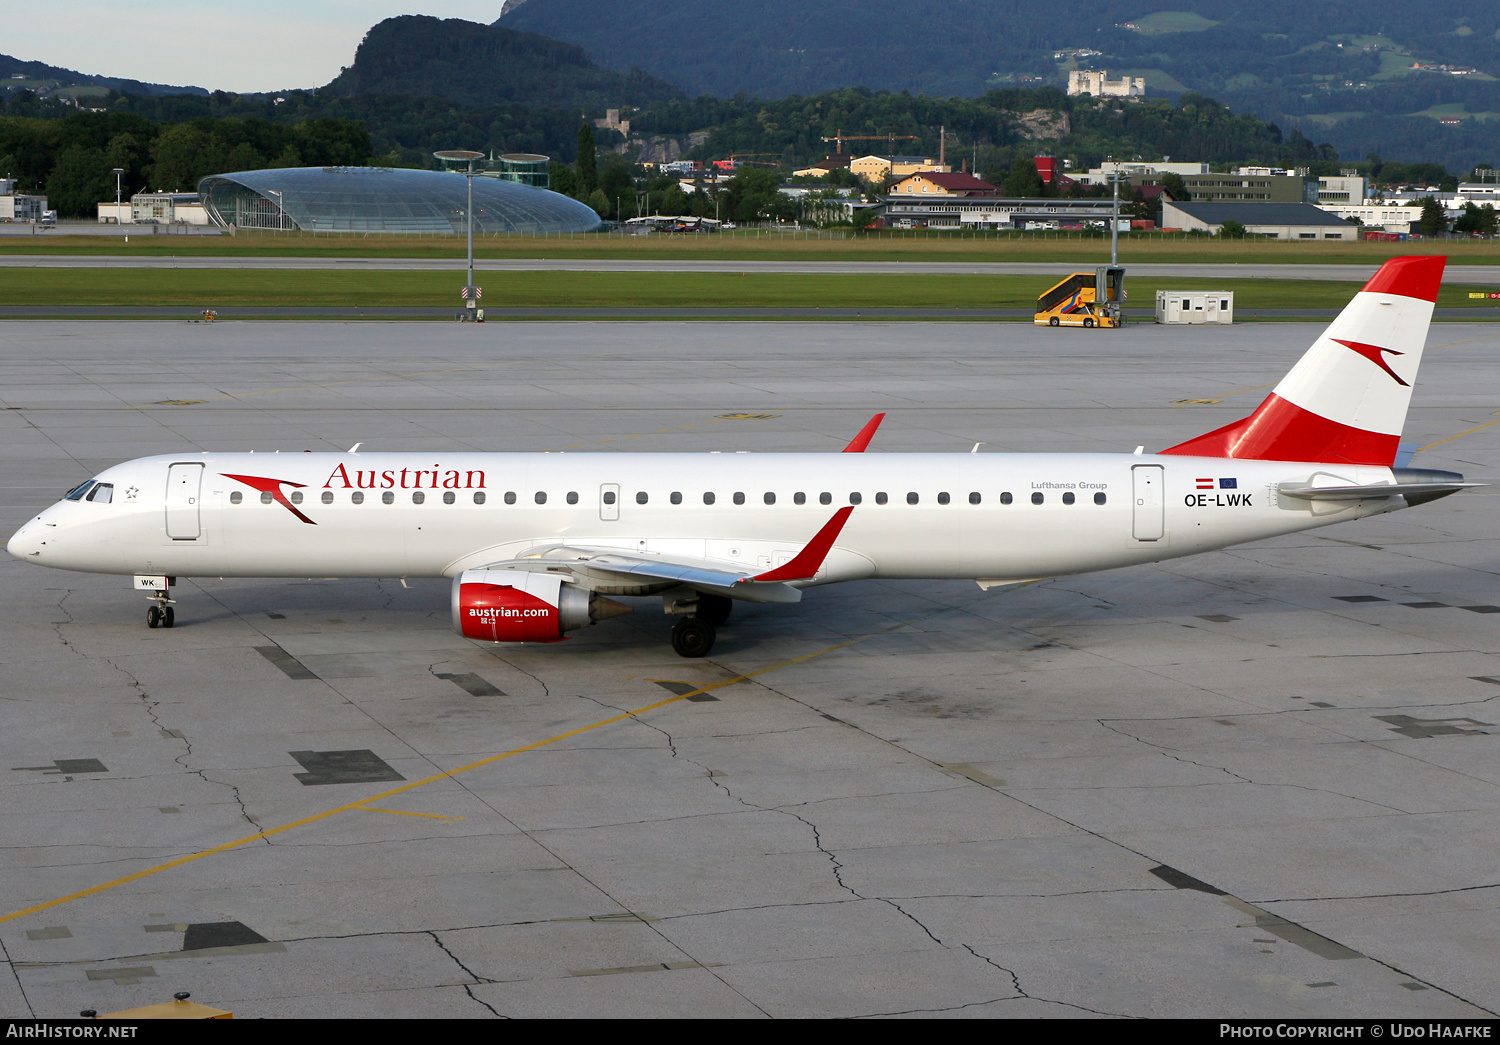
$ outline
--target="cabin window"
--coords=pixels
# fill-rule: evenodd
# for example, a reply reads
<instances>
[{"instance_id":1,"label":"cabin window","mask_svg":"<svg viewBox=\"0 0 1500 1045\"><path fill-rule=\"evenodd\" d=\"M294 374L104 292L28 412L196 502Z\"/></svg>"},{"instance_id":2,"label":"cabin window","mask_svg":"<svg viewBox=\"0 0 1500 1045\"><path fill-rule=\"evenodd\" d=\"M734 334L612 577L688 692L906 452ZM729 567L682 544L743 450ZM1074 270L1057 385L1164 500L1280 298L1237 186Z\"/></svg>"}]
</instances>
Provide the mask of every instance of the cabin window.
<instances>
[{"instance_id":1,"label":"cabin window","mask_svg":"<svg viewBox=\"0 0 1500 1045\"><path fill-rule=\"evenodd\" d=\"M517 500L517 496L515 492L511 491L507 491L504 495L504 503L508 505L514 505Z\"/></svg>"},{"instance_id":2,"label":"cabin window","mask_svg":"<svg viewBox=\"0 0 1500 1045\"><path fill-rule=\"evenodd\" d=\"M774 505L776 502L776 496L774 492L766 492L763 496L763 500L766 505Z\"/></svg>"},{"instance_id":3,"label":"cabin window","mask_svg":"<svg viewBox=\"0 0 1500 1045\"><path fill-rule=\"evenodd\" d=\"M269 491L263 491L260 495L260 500L262 504L268 505L273 503L274 499L272 493Z\"/></svg>"},{"instance_id":4,"label":"cabin window","mask_svg":"<svg viewBox=\"0 0 1500 1045\"><path fill-rule=\"evenodd\" d=\"M547 501L547 494L542 491L535 492L534 499L535 503L539 505L544 505Z\"/></svg>"},{"instance_id":5,"label":"cabin window","mask_svg":"<svg viewBox=\"0 0 1500 1045\"><path fill-rule=\"evenodd\" d=\"M240 504L243 499L243 494L239 491L233 491L230 495L230 504Z\"/></svg>"},{"instance_id":6,"label":"cabin window","mask_svg":"<svg viewBox=\"0 0 1500 1045\"><path fill-rule=\"evenodd\" d=\"M1062 496L1062 501L1064 505L1071 505L1075 503L1075 496L1073 492L1069 491L1064 493Z\"/></svg>"},{"instance_id":7,"label":"cabin window","mask_svg":"<svg viewBox=\"0 0 1500 1045\"><path fill-rule=\"evenodd\" d=\"M67 493L64 497L65 500L76 501L81 500L90 487L93 485L94 480L88 480Z\"/></svg>"},{"instance_id":8,"label":"cabin window","mask_svg":"<svg viewBox=\"0 0 1500 1045\"><path fill-rule=\"evenodd\" d=\"M606 490L603 494L603 503L606 505L614 505L617 499L615 491L611 490ZM511 495L507 495L508 503Z\"/></svg>"},{"instance_id":9,"label":"cabin window","mask_svg":"<svg viewBox=\"0 0 1500 1045\"><path fill-rule=\"evenodd\" d=\"M332 504L334 500L334 493L330 490L325 490L321 496L322 503L327 504Z\"/></svg>"},{"instance_id":10,"label":"cabin window","mask_svg":"<svg viewBox=\"0 0 1500 1045\"><path fill-rule=\"evenodd\" d=\"M1013 495L1009 492L1002 492L999 497L1001 505L1010 505L1013 501Z\"/></svg>"},{"instance_id":11,"label":"cabin window","mask_svg":"<svg viewBox=\"0 0 1500 1045\"><path fill-rule=\"evenodd\" d=\"M302 504L304 500L303 495L301 491L293 491L290 497L291 503L298 505ZM93 499L91 494L90 499Z\"/></svg>"},{"instance_id":12,"label":"cabin window","mask_svg":"<svg viewBox=\"0 0 1500 1045\"><path fill-rule=\"evenodd\" d=\"M859 505L862 501L862 495L858 492L851 492L849 495L849 503L852 505Z\"/></svg>"},{"instance_id":13,"label":"cabin window","mask_svg":"<svg viewBox=\"0 0 1500 1045\"><path fill-rule=\"evenodd\" d=\"M443 495L443 503L448 504L454 504L456 500L456 494L452 491L446 491Z\"/></svg>"},{"instance_id":14,"label":"cabin window","mask_svg":"<svg viewBox=\"0 0 1500 1045\"><path fill-rule=\"evenodd\" d=\"M706 505L714 505L716 498L714 492L705 492L703 495L703 503Z\"/></svg>"},{"instance_id":15,"label":"cabin window","mask_svg":"<svg viewBox=\"0 0 1500 1045\"><path fill-rule=\"evenodd\" d=\"M351 493L351 503L356 505L364 503L364 493L361 491L355 491ZM239 495L235 493L234 497L238 497Z\"/></svg>"},{"instance_id":16,"label":"cabin window","mask_svg":"<svg viewBox=\"0 0 1500 1045\"><path fill-rule=\"evenodd\" d=\"M804 505L806 502L806 494L803 492L796 492L793 496L793 502L797 505Z\"/></svg>"},{"instance_id":17,"label":"cabin window","mask_svg":"<svg viewBox=\"0 0 1500 1045\"><path fill-rule=\"evenodd\" d=\"M1106 494L1103 492L1096 492L1093 497L1093 500L1096 505L1104 505L1107 500Z\"/></svg>"},{"instance_id":18,"label":"cabin window","mask_svg":"<svg viewBox=\"0 0 1500 1045\"><path fill-rule=\"evenodd\" d=\"M473 495L473 503L477 505L481 505L485 503L487 498L485 491L476 491Z\"/></svg>"},{"instance_id":19,"label":"cabin window","mask_svg":"<svg viewBox=\"0 0 1500 1045\"><path fill-rule=\"evenodd\" d=\"M971 492L969 495L968 500L971 505L979 505L982 501L982 495L978 492Z\"/></svg>"},{"instance_id":20,"label":"cabin window","mask_svg":"<svg viewBox=\"0 0 1500 1045\"><path fill-rule=\"evenodd\" d=\"M649 500L648 492L643 491L639 491L635 496L636 503L643 505L647 504Z\"/></svg>"},{"instance_id":21,"label":"cabin window","mask_svg":"<svg viewBox=\"0 0 1500 1045\"><path fill-rule=\"evenodd\" d=\"M576 505L579 501L579 494L575 491L569 491L566 496L566 502L570 505Z\"/></svg>"},{"instance_id":22,"label":"cabin window","mask_svg":"<svg viewBox=\"0 0 1500 1045\"><path fill-rule=\"evenodd\" d=\"M412 504L423 504L425 501L425 494L421 491L414 491L412 495Z\"/></svg>"},{"instance_id":23,"label":"cabin window","mask_svg":"<svg viewBox=\"0 0 1500 1045\"><path fill-rule=\"evenodd\" d=\"M819 494L819 503L822 505L830 505L832 501L832 495L828 492L824 492Z\"/></svg>"},{"instance_id":24,"label":"cabin window","mask_svg":"<svg viewBox=\"0 0 1500 1045\"><path fill-rule=\"evenodd\" d=\"M884 505L888 503L888 494L882 491L875 494L875 503L878 505Z\"/></svg>"},{"instance_id":25,"label":"cabin window","mask_svg":"<svg viewBox=\"0 0 1500 1045\"><path fill-rule=\"evenodd\" d=\"M1031 496L1031 502L1035 505L1040 505L1044 503L1044 495L1040 492L1034 492Z\"/></svg>"},{"instance_id":26,"label":"cabin window","mask_svg":"<svg viewBox=\"0 0 1500 1045\"><path fill-rule=\"evenodd\" d=\"M390 504L394 503L394 493L391 491L385 491L382 495L382 503L386 504Z\"/></svg>"},{"instance_id":27,"label":"cabin window","mask_svg":"<svg viewBox=\"0 0 1500 1045\"><path fill-rule=\"evenodd\" d=\"M915 505L919 503L919 495L915 492L909 492L906 496L906 502L910 505Z\"/></svg>"},{"instance_id":28,"label":"cabin window","mask_svg":"<svg viewBox=\"0 0 1500 1045\"><path fill-rule=\"evenodd\" d=\"M743 505L745 502L745 494L742 492L735 492L732 499L734 504L739 505Z\"/></svg>"},{"instance_id":29,"label":"cabin window","mask_svg":"<svg viewBox=\"0 0 1500 1045\"><path fill-rule=\"evenodd\" d=\"M678 491L674 491L670 494L669 499L670 503L674 505L680 505L682 502L682 494Z\"/></svg>"},{"instance_id":30,"label":"cabin window","mask_svg":"<svg viewBox=\"0 0 1500 1045\"><path fill-rule=\"evenodd\" d=\"M937 500L940 505L946 505L950 503L950 496L948 492L940 492L937 496Z\"/></svg>"}]
</instances>

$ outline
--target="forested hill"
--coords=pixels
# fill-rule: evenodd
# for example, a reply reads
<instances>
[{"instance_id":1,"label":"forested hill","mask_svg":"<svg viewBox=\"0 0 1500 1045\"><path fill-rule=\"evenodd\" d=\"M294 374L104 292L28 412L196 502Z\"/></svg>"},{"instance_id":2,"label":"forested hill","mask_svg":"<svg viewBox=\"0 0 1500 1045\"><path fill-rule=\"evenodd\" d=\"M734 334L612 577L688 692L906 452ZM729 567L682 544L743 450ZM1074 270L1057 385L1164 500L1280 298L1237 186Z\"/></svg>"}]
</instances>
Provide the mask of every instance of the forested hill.
<instances>
[{"instance_id":1,"label":"forested hill","mask_svg":"<svg viewBox=\"0 0 1500 1045\"><path fill-rule=\"evenodd\" d=\"M0 55L0 95L23 89L35 92L40 87L52 90L84 87L95 89L70 92L87 96L91 94L105 95L111 90L126 91L139 95L208 94L205 88L193 86L175 86L143 82L130 79L86 74L36 61L26 61L7 55Z\"/></svg>"},{"instance_id":2,"label":"forested hill","mask_svg":"<svg viewBox=\"0 0 1500 1045\"><path fill-rule=\"evenodd\" d=\"M371 28L357 50L353 64L323 89L323 93L342 96L369 95L407 95L439 97L465 105L516 104L577 112L605 107L641 106L684 96L680 89L634 69L622 73L595 66L580 47L530 33L464 21L423 16L401 16L385 20Z\"/></svg>"},{"instance_id":3,"label":"forested hill","mask_svg":"<svg viewBox=\"0 0 1500 1045\"><path fill-rule=\"evenodd\" d=\"M999 86L1065 86L1069 70L1084 67L1144 77L1153 98L1193 91L1360 155L1371 149L1389 150L1415 135L1425 156L1458 166L1491 148L1500 115L1500 5L1460 0L1318 0L1168 0L1171 10L1140 0L762 0L750 6L719 0L530 0L507 11L500 24L580 44L596 62L616 70L636 66L697 94L775 98L852 86L969 98Z\"/></svg>"}]
</instances>

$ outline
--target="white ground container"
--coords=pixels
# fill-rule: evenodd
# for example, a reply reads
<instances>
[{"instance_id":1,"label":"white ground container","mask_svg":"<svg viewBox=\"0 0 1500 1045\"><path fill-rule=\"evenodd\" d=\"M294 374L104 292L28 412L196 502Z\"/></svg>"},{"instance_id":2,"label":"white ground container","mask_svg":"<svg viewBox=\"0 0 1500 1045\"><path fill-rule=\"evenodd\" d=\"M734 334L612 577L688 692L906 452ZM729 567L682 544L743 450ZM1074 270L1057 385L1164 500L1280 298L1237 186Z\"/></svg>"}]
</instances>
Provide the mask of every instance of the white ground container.
<instances>
[{"instance_id":1,"label":"white ground container","mask_svg":"<svg viewBox=\"0 0 1500 1045\"><path fill-rule=\"evenodd\" d=\"M1234 294L1228 291L1190 291L1158 290L1156 294L1155 322L1165 324L1229 324L1233 322Z\"/></svg>"}]
</instances>

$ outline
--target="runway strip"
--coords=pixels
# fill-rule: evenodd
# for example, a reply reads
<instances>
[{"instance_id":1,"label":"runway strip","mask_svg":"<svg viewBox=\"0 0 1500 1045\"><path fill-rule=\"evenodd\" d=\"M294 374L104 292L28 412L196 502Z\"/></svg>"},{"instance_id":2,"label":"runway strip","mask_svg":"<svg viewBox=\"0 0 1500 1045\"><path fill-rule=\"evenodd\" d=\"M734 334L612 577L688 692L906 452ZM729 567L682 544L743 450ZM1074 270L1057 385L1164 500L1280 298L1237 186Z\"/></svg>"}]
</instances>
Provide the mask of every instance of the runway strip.
<instances>
[{"instance_id":1,"label":"runway strip","mask_svg":"<svg viewBox=\"0 0 1500 1045\"><path fill-rule=\"evenodd\" d=\"M875 274L1060 275L1094 268L1103 262L1094 259L1071 262L1008 262L719 260L530 258L526 259L475 259L475 270L488 272L533 271L684 273L744 272L788 274ZM99 268L325 270L375 269L413 271L461 271L467 263L457 250L452 259L197 256L47 255L0 255L0 268ZM1170 278L1262 278L1345 281L1367 281L1379 264L1325 264L1290 262L1286 264L1133 263L1127 257L1124 263L1131 275ZM1443 279L1450 284L1500 286L1500 265L1466 265L1450 262Z\"/></svg>"}]
</instances>

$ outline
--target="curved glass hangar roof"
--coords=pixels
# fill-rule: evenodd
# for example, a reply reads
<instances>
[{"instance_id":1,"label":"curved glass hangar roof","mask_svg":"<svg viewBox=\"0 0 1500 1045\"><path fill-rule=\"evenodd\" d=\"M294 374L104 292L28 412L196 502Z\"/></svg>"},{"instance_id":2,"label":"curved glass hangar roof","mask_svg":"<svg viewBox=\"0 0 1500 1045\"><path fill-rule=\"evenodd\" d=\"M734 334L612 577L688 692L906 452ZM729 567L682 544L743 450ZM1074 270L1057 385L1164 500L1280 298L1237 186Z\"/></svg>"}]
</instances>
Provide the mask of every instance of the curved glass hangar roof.
<instances>
[{"instance_id":1,"label":"curved glass hangar roof","mask_svg":"<svg viewBox=\"0 0 1500 1045\"><path fill-rule=\"evenodd\" d=\"M463 234L466 230L467 185L464 175L434 171L365 167L272 169L213 175L200 180L198 189L211 220L223 227L400 233ZM473 182L476 233L537 233L588 232L599 228L600 220L590 207L561 194L509 181L477 176Z\"/></svg>"}]
</instances>

